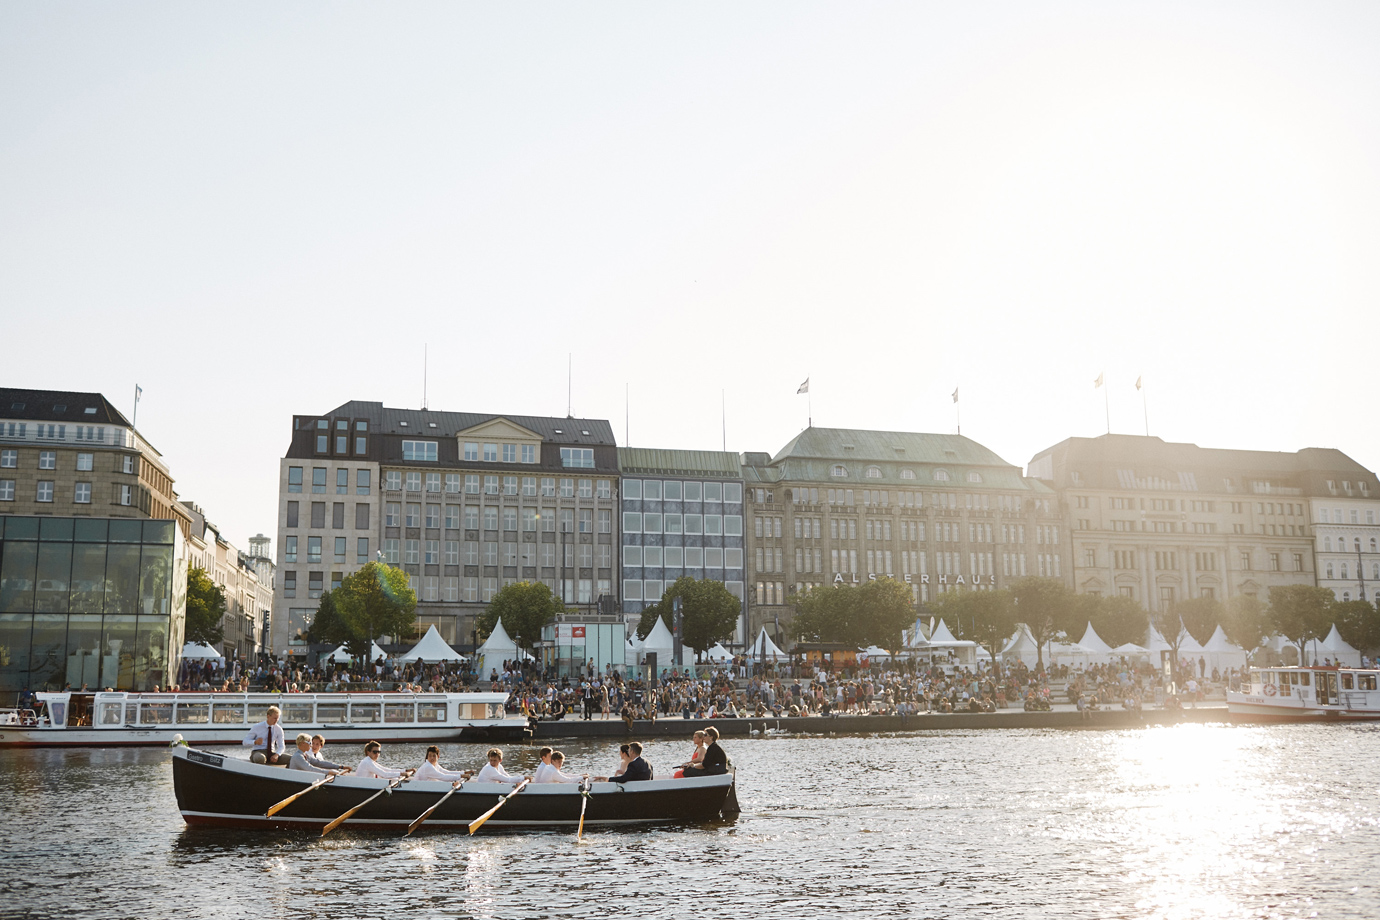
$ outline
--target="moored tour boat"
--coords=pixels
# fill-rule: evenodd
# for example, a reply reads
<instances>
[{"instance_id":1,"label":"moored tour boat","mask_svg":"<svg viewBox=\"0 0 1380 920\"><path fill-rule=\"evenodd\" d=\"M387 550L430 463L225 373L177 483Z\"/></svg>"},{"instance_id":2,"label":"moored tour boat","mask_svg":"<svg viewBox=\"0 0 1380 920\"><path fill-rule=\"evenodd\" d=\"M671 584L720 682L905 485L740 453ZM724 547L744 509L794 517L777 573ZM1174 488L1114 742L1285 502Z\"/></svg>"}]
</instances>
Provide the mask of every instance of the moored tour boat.
<instances>
[{"instance_id":1,"label":"moored tour boat","mask_svg":"<svg viewBox=\"0 0 1380 920\"><path fill-rule=\"evenodd\" d=\"M1227 692L1228 709L1234 721L1259 721L1380 720L1380 669L1274 667L1253 669L1248 673L1249 689Z\"/></svg>"},{"instance_id":2,"label":"moored tour boat","mask_svg":"<svg viewBox=\"0 0 1380 920\"><path fill-rule=\"evenodd\" d=\"M299 732L326 733L333 743L369 741L484 741L521 740L527 733L526 719L504 715L504 693L216 693L47 692L35 694L45 711L16 713L0 721L0 747L166 746L178 735L194 746L240 744L252 726L263 720L269 706L279 706L282 726L290 750L292 738Z\"/></svg>"},{"instance_id":3,"label":"moored tour boat","mask_svg":"<svg viewBox=\"0 0 1380 920\"><path fill-rule=\"evenodd\" d=\"M304 794L269 818L267 810L324 778L318 774L265 765L179 746L173 752L174 788L180 812L189 825L288 829L318 832L334 820L388 787L387 781L344 774ZM738 813L733 773L714 776L626 783L593 783L584 806L585 827L708 821ZM367 803L341 825L357 829L402 833L427 810L440 803L422 827L463 831L513 790L510 785L466 782L453 794L450 782L405 781ZM509 799L483 826L487 828L522 827L576 827L581 819L583 793L576 784L530 784Z\"/></svg>"}]
</instances>

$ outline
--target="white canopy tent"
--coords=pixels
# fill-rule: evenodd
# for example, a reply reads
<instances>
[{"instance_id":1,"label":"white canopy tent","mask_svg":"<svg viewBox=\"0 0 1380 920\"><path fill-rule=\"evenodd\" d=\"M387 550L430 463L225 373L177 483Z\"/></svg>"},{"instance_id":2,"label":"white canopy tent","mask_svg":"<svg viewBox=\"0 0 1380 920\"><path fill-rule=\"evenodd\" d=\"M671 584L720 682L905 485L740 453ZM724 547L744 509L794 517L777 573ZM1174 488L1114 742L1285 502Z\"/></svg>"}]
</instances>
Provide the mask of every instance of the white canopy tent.
<instances>
[{"instance_id":1,"label":"white canopy tent","mask_svg":"<svg viewBox=\"0 0 1380 920\"><path fill-rule=\"evenodd\" d=\"M202 660L209 659L222 659L225 657L218 651L209 645L202 643L201 644L189 642L185 644L182 650L182 659Z\"/></svg>"},{"instance_id":2,"label":"white canopy tent","mask_svg":"<svg viewBox=\"0 0 1380 920\"><path fill-rule=\"evenodd\" d=\"M1128 658L1147 658L1149 651L1146 647L1134 643L1128 642L1111 650L1118 656L1124 656Z\"/></svg>"},{"instance_id":3,"label":"white canopy tent","mask_svg":"<svg viewBox=\"0 0 1380 920\"><path fill-rule=\"evenodd\" d=\"M504 661L531 659L531 655L524 651L520 652L516 644L509 636L500 620L496 622L494 630L476 652L477 663L476 672L480 679L488 679L491 673L501 673Z\"/></svg>"},{"instance_id":4,"label":"white canopy tent","mask_svg":"<svg viewBox=\"0 0 1380 920\"><path fill-rule=\"evenodd\" d=\"M721 643L717 643L702 654L704 659L713 662L721 662L732 661L733 655L728 650L723 647Z\"/></svg>"},{"instance_id":5,"label":"white canopy tent","mask_svg":"<svg viewBox=\"0 0 1380 920\"><path fill-rule=\"evenodd\" d=\"M1227 638L1220 624L1203 648L1203 655L1207 662L1209 669L1216 668L1220 670L1225 670L1231 668L1244 668L1247 662L1247 652Z\"/></svg>"},{"instance_id":6,"label":"white canopy tent","mask_svg":"<svg viewBox=\"0 0 1380 920\"><path fill-rule=\"evenodd\" d=\"M1361 657L1360 652L1349 644L1340 635L1334 622L1331 630L1326 638L1322 640L1321 645L1326 652L1319 660L1325 657L1330 657L1334 663L1339 663L1344 666L1361 667Z\"/></svg>"},{"instance_id":7,"label":"white canopy tent","mask_svg":"<svg viewBox=\"0 0 1380 920\"><path fill-rule=\"evenodd\" d=\"M347 663L354 660L348 651L346 645L342 644L333 651L323 654L319 660L323 663L328 662L333 657L337 663ZM380 657L388 658L387 653L374 641L371 646L369 661L374 663Z\"/></svg>"},{"instance_id":8,"label":"white canopy tent","mask_svg":"<svg viewBox=\"0 0 1380 920\"><path fill-rule=\"evenodd\" d=\"M1038 647L1025 624L1020 624L1015 633L1000 653L1004 665L1010 665L1019 660L1032 670L1036 665L1038 658Z\"/></svg>"},{"instance_id":9,"label":"white canopy tent","mask_svg":"<svg viewBox=\"0 0 1380 920\"><path fill-rule=\"evenodd\" d=\"M977 656L977 643L967 640L958 640L949 629L941 618L927 639L917 645L920 650L928 652L931 662L936 651L951 656L958 665L972 666L976 664Z\"/></svg>"},{"instance_id":10,"label":"white canopy tent","mask_svg":"<svg viewBox=\"0 0 1380 920\"><path fill-rule=\"evenodd\" d=\"M440 661L463 661L467 658L456 651L441 638L435 625L431 625L421 640L410 650L398 659L407 662L419 660L432 663Z\"/></svg>"},{"instance_id":11,"label":"white canopy tent","mask_svg":"<svg viewBox=\"0 0 1380 920\"><path fill-rule=\"evenodd\" d=\"M1083 637L1076 643L1082 648L1087 650L1090 655L1101 659L1100 663L1104 663L1113 657L1113 650L1096 632L1092 624L1088 622Z\"/></svg>"},{"instance_id":12,"label":"white canopy tent","mask_svg":"<svg viewBox=\"0 0 1380 920\"><path fill-rule=\"evenodd\" d=\"M750 648L748 657L754 660L762 660L766 659L775 660L784 659L788 657L771 639L763 626Z\"/></svg>"}]
</instances>

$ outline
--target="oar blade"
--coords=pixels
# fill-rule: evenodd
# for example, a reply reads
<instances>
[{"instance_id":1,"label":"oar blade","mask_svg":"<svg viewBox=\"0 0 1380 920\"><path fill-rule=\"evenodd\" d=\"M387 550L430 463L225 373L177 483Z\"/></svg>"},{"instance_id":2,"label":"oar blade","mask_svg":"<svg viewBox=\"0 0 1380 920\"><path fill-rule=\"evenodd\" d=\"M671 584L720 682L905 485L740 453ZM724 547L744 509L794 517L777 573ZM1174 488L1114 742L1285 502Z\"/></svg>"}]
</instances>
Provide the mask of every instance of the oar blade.
<instances>
[{"instance_id":1,"label":"oar blade","mask_svg":"<svg viewBox=\"0 0 1380 920\"><path fill-rule=\"evenodd\" d=\"M266 811L265 817L271 817L301 797L326 783L331 782L334 778L334 774L326 776L322 779L317 781L308 787L294 794L279 802Z\"/></svg>"},{"instance_id":2,"label":"oar blade","mask_svg":"<svg viewBox=\"0 0 1380 920\"><path fill-rule=\"evenodd\" d=\"M528 785L528 781L525 780L520 783L508 794L500 798L499 802L489 810L474 821L469 824L468 829L469 834L472 835L495 813L510 799L521 791Z\"/></svg>"}]
</instances>

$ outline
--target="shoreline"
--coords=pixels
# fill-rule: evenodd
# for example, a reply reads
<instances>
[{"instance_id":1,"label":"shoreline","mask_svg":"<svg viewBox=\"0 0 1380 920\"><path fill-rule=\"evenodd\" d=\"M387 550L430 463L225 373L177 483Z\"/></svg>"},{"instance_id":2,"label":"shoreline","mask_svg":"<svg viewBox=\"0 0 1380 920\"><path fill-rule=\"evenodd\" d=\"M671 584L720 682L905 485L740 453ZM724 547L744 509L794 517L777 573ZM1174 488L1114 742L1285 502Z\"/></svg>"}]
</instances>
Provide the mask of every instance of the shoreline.
<instances>
[{"instance_id":1,"label":"shoreline","mask_svg":"<svg viewBox=\"0 0 1380 920\"><path fill-rule=\"evenodd\" d=\"M703 719L672 717L653 721L637 719L630 730L621 719L595 719L586 721L572 715L558 721L536 723L530 740L606 738L630 739L680 737L712 723L724 737L747 737L765 731L804 735L848 735L922 732L951 729L1119 729L1182 724L1211 724L1231 722L1226 704L1217 703L1181 710L1144 710L1137 712L1117 708L1081 713L1072 706L1057 706L1049 712L1027 712L1022 709L999 710L993 713L926 713L911 715L852 715L769 718Z\"/></svg>"}]
</instances>

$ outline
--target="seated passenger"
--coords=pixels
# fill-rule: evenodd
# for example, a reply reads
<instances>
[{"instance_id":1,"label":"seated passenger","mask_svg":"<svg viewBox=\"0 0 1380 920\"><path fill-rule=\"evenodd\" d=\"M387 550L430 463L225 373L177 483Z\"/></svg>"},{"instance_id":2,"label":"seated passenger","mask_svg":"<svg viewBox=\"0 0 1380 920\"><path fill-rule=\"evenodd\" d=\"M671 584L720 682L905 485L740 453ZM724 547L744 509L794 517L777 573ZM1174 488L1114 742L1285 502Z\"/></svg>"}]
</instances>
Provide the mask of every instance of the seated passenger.
<instances>
[{"instance_id":1,"label":"seated passenger","mask_svg":"<svg viewBox=\"0 0 1380 920\"><path fill-rule=\"evenodd\" d=\"M726 753L718 743L719 735L717 728L710 726L703 731L704 738L708 743L700 760L687 766L685 770L685 776L704 776L721 775L727 773L727 760Z\"/></svg>"},{"instance_id":2,"label":"seated passenger","mask_svg":"<svg viewBox=\"0 0 1380 920\"><path fill-rule=\"evenodd\" d=\"M293 754L288 765L289 769L300 770L324 775L329 774L346 772L345 768L317 757L311 751L311 735L306 733L300 733L296 738L296 750Z\"/></svg>"},{"instance_id":3,"label":"seated passenger","mask_svg":"<svg viewBox=\"0 0 1380 920\"><path fill-rule=\"evenodd\" d=\"M416 769L413 779L424 780L453 782L463 780L472 775L471 771L450 771L441 766L439 760L439 748L435 745L430 745L426 750L424 763Z\"/></svg>"},{"instance_id":4,"label":"seated passenger","mask_svg":"<svg viewBox=\"0 0 1380 920\"><path fill-rule=\"evenodd\" d=\"M502 766L503 752L497 748L493 748L488 751L488 762L477 774L474 781L478 783L518 784L524 778L509 774Z\"/></svg>"},{"instance_id":5,"label":"seated passenger","mask_svg":"<svg viewBox=\"0 0 1380 920\"><path fill-rule=\"evenodd\" d=\"M653 779L653 772L651 766L642 756L642 745L635 741L628 744L630 759L622 774L607 777L607 781L621 783L640 781L648 781Z\"/></svg>"},{"instance_id":6,"label":"seated passenger","mask_svg":"<svg viewBox=\"0 0 1380 920\"><path fill-rule=\"evenodd\" d=\"M549 775L553 769L552 762L553 748L545 746L539 750L540 763L534 773L532 778L533 783L542 783L551 782Z\"/></svg>"},{"instance_id":7,"label":"seated passenger","mask_svg":"<svg viewBox=\"0 0 1380 920\"><path fill-rule=\"evenodd\" d=\"M581 783L588 779L588 774L577 775L564 773L562 769L564 762L564 754L559 751L555 751L550 755L552 768L547 775L547 779L538 781L554 783Z\"/></svg>"},{"instance_id":8,"label":"seated passenger","mask_svg":"<svg viewBox=\"0 0 1380 920\"><path fill-rule=\"evenodd\" d=\"M369 741L364 748L365 756L355 771L357 776L390 780L412 775L413 771L389 768L380 764L378 760L381 750L381 745L375 741Z\"/></svg>"}]
</instances>

